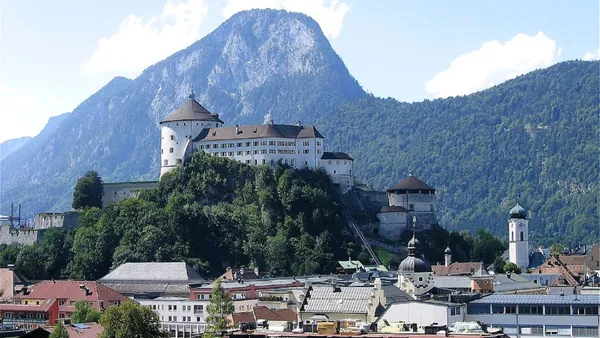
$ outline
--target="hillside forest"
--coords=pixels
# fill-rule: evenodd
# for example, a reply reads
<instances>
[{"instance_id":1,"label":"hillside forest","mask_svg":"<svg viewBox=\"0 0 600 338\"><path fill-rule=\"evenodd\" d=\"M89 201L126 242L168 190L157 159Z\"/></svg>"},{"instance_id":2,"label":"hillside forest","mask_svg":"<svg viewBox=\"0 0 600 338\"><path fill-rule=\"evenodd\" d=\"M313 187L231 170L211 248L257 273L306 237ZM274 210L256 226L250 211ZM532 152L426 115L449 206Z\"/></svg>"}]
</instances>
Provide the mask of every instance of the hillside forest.
<instances>
[{"instance_id":1,"label":"hillside forest","mask_svg":"<svg viewBox=\"0 0 600 338\"><path fill-rule=\"evenodd\" d=\"M325 171L295 170L282 164L271 168L264 166L251 166L228 159L200 152L194 154L184 167L165 174L157 187L142 192L139 198L131 198L101 208L85 207L80 211L79 224L76 229L56 228L47 230L41 242L31 246L8 245L0 247L0 265L15 264L15 269L29 279L65 278L94 280L102 277L112 269L125 262L166 261L186 261L207 277L218 276L228 266L257 266L266 276L284 276L332 273L337 262L352 257L368 262L368 257L345 229L346 225L337 200L334 186ZM418 234L426 257L433 262L443 261L443 251L448 243L455 253L455 260L477 259L490 263L505 250L505 244L484 230L473 236L456 232L449 233L440 226ZM406 233L406 242L412 234Z\"/></svg>"}]
</instances>

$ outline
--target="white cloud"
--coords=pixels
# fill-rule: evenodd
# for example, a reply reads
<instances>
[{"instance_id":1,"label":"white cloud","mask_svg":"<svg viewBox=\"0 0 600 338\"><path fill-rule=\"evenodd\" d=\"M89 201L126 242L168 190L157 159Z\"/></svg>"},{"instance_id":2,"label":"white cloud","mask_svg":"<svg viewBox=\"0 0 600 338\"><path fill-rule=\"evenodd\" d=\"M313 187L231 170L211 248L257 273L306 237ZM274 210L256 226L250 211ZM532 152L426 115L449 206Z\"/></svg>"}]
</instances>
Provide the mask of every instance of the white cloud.
<instances>
[{"instance_id":1,"label":"white cloud","mask_svg":"<svg viewBox=\"0 0 600 338\"><path fill-rule=\"evenodd\" d=\"M109 37L101 39L97 48L83 66L84 73L105 73L112 72L130 76L139 74L145 68L188 46L200 38L200 26L208 12L208 6L204 0L186 0L180 1L168 0L164 6L161 13L155 16L146 18L129 15L121 24L117 33Z\"/></svg>"},{"instance_id":2,"label":"white cloud","mask_svg":"<svg viewBox=\"0 0 600 338\"><path fill-rule=\"evenodd\" d=\"M343 20L350 7L347 3L337 0L226 0L226 4L222 12L223 16L227 18L240 11L258 8L262 8L283 9L289 11L303 13L310 16L318 22L325 35L330 38L334 38L340 35L343 24Z\"/></svg>"},{"instance_id":3,"label":"white cloud","mask_svg":"<svg viewBox=\"0 0 600 338\"><path fill-rule=\"evenodd\" d=\"M586 52L583 57L583 60L587 61L598 60L600 59L600 49L599 47L596 51L590 52Z\"/></svg>"},{"instance_id":4,"label":"white cloud","mask_svg":"<svg viewBox=\"0 0 600 338\"><path fill-rule=\"evenodd\" d=\"M436 97L445 97L468 94L482 90L536 69L547 67L555 63L561 52L555 41L549 38L542 32L538 32L535 36L530 36L520 33L504 43L495 40L486 42L478 49L459 56L452 61L449 68L437 74L426 83L426 91Z\"/></svg>"}]
</instances>

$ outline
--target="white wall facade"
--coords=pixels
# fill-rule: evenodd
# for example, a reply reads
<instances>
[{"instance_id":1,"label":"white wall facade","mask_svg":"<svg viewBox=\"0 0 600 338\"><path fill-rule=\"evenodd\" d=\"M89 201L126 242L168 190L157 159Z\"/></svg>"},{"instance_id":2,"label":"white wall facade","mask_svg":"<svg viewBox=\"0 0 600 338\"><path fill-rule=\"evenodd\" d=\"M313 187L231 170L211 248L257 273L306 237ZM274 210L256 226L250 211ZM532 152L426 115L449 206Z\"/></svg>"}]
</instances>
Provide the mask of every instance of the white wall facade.
<instances>
[{"instance_id":1,"label":"white wall facade","mask_svg":"<svg viewBox=\"0 0 600 338\"><path fill-rule=\"evenodd\" d=\"M409 295L415 298L423 294L429 287L433 282L433 272L422 272L418 273L414 272L412 273L399 273L398 278L400 289Z\"/></svg>"},{"instance_id":2,"label":"white wall facade","mask_svg":"<svg viewBox=\"0 0 600 338\"><path fill-rule=\"evenodd\" d=\"M392 206L401 206L410 211L419 212L431 212L436 210L436 195L432 193L433 194L417 194L411 193L399 194L391 191L388 195L389 205Z\"/></svg>"},{"instance_id":3,"label":"white wall facade","mask_svg":"<svg viewBox=\"0 0 600 338\"><path fill-rule=\"evenodd\" d=\"M453 306L424 302L411 301L391 304L384 314L377 320L378 330L385 326L383 319L387 320L389 323L396 322L415 323L420 327L431 325L433 323L450 326L456 322L464 321L465 315L465 310L463 305L457 304Z\"/></svg>"},{"instance_id":4,"label":"white wall facade","mask_svg":"<svg viewBox=\"0 0 600 338\"><path fill-rule=\"evenodd\" d=\"M529 265L529 255L528 232L528 220L511 218L509 221L509 261L516 264L522 269L526 269Z\"/></svg>"},{"instance_id":5,"label":"white wall facade","mask_svg":"<svg viewBox=\"0 0 600 338\"><path fill-rule=\"evenodd\" d=\"M153 299L135 299L141 306L147 306L153 310L158 314L161 323L161 327L169 331L172 337L183 337L187 335L199 333L204 331L206 324L206 315L207 317L206 307L209 303L209 300L201 301L192 301L187 298L171 297L161 297Z\"/></svg>"},{"instance_id":6,"label":"white wall facade","mask_svg":"<svg viewBox=\"0 0 600 338\"><path fill-rule=\"evenodd\" d=\"M182 163L186 154L186 149L189 152L187 148L193 139L205 128L212 128L221 127L222 123L209 121L177 121L175 122L165 122L161 124L161 176L165 173L173 169Z\"/></svg>"},{"instance_id":7,"label":"white wall facade","mask_svg":"<svg viewBox=\"0 0 600 338\"><path fill-rule=\"evenodd\" d=\"M343 159L319 159L319 166L323 168L329 175L334 183L346 186L353 186L354 174L353 160Z\"/></svg>"}]
</instances>

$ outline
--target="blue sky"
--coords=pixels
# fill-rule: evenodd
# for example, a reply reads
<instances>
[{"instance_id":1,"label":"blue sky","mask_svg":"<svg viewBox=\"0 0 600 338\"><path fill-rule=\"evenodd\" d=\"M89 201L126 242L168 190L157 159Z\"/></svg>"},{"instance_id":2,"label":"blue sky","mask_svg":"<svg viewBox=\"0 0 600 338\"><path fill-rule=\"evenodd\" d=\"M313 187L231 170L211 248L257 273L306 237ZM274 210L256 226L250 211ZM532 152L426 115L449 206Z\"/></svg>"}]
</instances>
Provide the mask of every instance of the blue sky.
<instances>
[{"instance_id":1,"label":"blue sky","mask_svg":"<svg viewBox=\"0 0 600 338\"><path fill-rule=\"evenodd\" d=\"M493 1L293 0L150 0L126 1L106 0L99 2L72 0L0 0L0 141L22 136L33 136L41 130L49 117L70 111L114 77L119 75L134 78L146 67L200 39L237 11L252 8L279 8L303 12L315 18L350 71L366 90L378 96L395 98L402 101L419 101L424 99L472 93L532 70L570 59L597 59L599 51L599 2L594 0L572 1Z\"/></svg>"}]
</instances>

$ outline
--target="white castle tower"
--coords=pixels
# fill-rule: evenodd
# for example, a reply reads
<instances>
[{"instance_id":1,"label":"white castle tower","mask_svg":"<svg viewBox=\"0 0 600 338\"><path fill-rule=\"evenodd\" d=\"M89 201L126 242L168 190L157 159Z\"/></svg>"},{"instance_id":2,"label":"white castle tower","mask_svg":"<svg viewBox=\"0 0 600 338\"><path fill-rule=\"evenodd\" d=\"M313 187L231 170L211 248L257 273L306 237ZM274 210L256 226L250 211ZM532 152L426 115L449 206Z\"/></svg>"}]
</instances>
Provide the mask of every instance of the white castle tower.
<instances>
[{"instance_id":1,"label":"white castle tower","mask_svg":"<svg viewBox=\"0 0 600 338\"><path fill-rule=\"evenodd\" d=\"M527 214L524 208L517 203L510 211L509 228L509 261L517 265L524 270L529 266L529 256L528 233L528 225Z\"/></svg>"},{"instance_id":2,"label":"white castle tower","mask_svg":"<svg viewBox=\"0 0 600 338\"><path fill-rule=\"evenodd\" d=\"M197 137L202 130L206 128L217 128L223 126L223 121L220 120L218 114L212 114L195 100L195 96L192 90L188 100L179 108L173 112L160 122L161 134L161 176L178 166L182 165L185 157L191 153L191 148L192 140Z\"/></svg>"}]
</instances>

